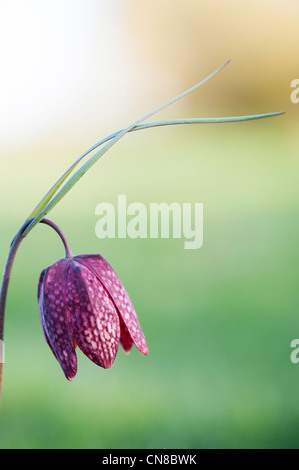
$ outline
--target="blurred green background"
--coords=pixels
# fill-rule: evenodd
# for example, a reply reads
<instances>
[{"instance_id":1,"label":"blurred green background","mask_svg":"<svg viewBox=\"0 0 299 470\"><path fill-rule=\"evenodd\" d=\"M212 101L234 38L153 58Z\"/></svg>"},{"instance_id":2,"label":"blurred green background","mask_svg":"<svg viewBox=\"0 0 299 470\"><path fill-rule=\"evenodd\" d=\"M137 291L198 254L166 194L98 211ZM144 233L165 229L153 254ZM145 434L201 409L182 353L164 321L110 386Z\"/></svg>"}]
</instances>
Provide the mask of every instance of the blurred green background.
<instances>
[{"instance_id":1,"label":"blurred green background","mask_svg":"<svg viewBox=\"0 0 299 470\"><path fill-rule=\"evenodd\" d=\"M128 356L120 349L111 370L100 369L78 351L78 374L72 382L67 381L45 341L41 330L37 301L37 283L41 270L64 255L62 242L48 226L37 226L23 242L17 255L9 289L5 327L5 358L0 426L0 448L298 448L298 428L299 366L290 361L292 339L299 337L298 246L299 230L298 159L298 105L290 102L290 82L298 76L298 4L290 0L283 2L190 1L82 0L42 2L1 1L1 55L4 68L1 105L0 263L4 266L10 242L21 224L43 195L74 159L100 138L122 128L205 77L231 57L232 63L200 90L160 114L159 118L236 115L286 110L285 116L255 122L155 129L130 134L110 150L49 215L65 232L74 253L101 253L114 268L131 296L151 353L145 358L134 347ZM204 206L204 243L200 250L183 250L183 239L97 239L95 207L102 201L116 204L118 194L126 194L128 202L142 202L148 207L151 202L202 202Z\"/></svg>"}]
</instances>

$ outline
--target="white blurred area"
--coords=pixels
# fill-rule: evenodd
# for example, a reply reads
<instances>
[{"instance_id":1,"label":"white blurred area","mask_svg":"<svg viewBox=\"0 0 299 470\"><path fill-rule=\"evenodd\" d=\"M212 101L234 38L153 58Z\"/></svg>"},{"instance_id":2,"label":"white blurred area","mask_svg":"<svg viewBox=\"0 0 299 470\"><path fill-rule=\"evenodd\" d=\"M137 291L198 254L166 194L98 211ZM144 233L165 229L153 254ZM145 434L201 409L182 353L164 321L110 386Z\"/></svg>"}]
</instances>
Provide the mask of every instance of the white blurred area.
<instances>
[{"instance_id":1,"label":"white blurred area","mask_svg":"<svg viewBox=\"0 0 299 470\"><path fill-rule=\"evenodd\" d=\"M104 136L101 132L102 127L110 132L127 123L127 119L131 117L130 112L126 113L134 93L134 86L140 78L138 71L138 62L131 56L119 10L121 2L108 0L53 0L49 1L31 0L0 0L0 48L1 82L0 93L1 149L12 149L54 137L59 140L74 141L94 134L96 139ZM123 124L120 115L125 115ZM139 116L132 115L133 120Z\"/></svg>"}]
</instances>

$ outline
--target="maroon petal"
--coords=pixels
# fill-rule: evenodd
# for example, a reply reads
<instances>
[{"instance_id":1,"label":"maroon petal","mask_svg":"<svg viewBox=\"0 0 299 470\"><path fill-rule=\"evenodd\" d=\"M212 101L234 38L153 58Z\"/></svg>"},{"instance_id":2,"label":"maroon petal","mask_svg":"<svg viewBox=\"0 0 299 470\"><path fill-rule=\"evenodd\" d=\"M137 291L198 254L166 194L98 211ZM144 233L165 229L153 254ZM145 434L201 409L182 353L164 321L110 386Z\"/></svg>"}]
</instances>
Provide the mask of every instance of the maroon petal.
<instances>
[{"instance_id":1,"label":"maroon petal","mask_svg":"<svg viewBox=\"0 0 299 470\"><path fill-rule=\"evenodd\" d=\"M71 332L69 314L66 296L66 286L67 272L69 268L69 261L65 259L61 259L42 272L39 283L38 292L39 307L42 327L45 337L55 356L59 362L64 372L67 379L71 380L75 377L77 369L77 360Z\"/></svg>"},{"instance_id":2,"label":"maroon petal","mask_svg":"<svg viewBox=\"0 0 299 470\"><path fill-rule=\"evenodd\" d=\"M112 268L106 260L101 256L97 254L92 254L88 255L81 255L74 257L74 260L85 266L93 272L97 277L109 293L119 313L121 321L121 344L127 352L130 350L133 342L142 354L148 355L148 349L144 335L139 324L137 316L134 308L128 294Z\"/></svg>"},{"instance_id":3,"label":"maroon petal","mask_svg":"<svg viewBox=\"0 0 299 470\"><path fill-rule=\"evenodd\" d=\"M46 271L46 270L47 269L43 270L40 276L38 286L38 299L39 305L40 319L43 333L47 343L52 351L56 359L58 359L57 358L49 340L48 336L46 332L44 324L43 307L44 300L43 293L43 283Z\"/></svg>"},{"instance_id":4,"label":"maroon petal","mask_svg":"<svg viewBox=\"0 0 299 470\"><path fill-rule=\"evenodd\" d=\"M43 308L44 301L43 290L43 284L45 276L47 269L43 270L40 276L38 286L38 299L39 307L40 319L43 332L46 340L51 349L52 349L47 335L45 329L44 325ZM55 355L54 351L52 350L54 354Z\"/></svg>"},{"instance_id":5,"label":"maroon petal","mask_svg":"<svg viewBox=\"0 0 299 470\"><path fill-rule=\"evenodd\" d=\"M43 286L44 277L45 277L46 270L47 269L43 270L40 276L38 286L38 300L40 299L42 286Z\"/></svg>"},{"instance_id":6,"label":"maroon petal","mask_svg":"<svg viewBox=\"0 0 299 470\"><path fill-rule=\"evenodd\" d=\"M68 274L67 291L69 305L71 309L72 326L73 336L77 344L82 351L88 358L101 367L107 368L111 367L116 355L119 346L120 330L119 320L116 309L108 294L93 272L83 265L71 260L71 267Z\"/></svg>"},{"instance_id":7,"label":"maroon petal","mask_svg":"<svg viewBox=\"0 0 299 470\"><path fill-rule=\"evenodd\" d=\"M121 333L120 338L120 342L123 348L126 353L129 353L132 347L133 343L133 341L129 332L126 326L123 321L121 316L119 314Z\"/></svg>"}]
</instances>

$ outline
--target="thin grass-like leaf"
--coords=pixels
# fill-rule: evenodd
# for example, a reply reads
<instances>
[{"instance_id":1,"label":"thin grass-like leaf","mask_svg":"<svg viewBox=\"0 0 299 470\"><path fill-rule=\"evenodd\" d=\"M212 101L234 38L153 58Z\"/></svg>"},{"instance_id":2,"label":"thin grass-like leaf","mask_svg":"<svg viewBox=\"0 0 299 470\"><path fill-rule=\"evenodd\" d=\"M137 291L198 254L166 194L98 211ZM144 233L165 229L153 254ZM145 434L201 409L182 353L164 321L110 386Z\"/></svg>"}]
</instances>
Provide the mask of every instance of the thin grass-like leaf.
<instances>
[{"instance_id":1,"label":"thin grass-like leaf","mask_svg":"<svg viewBox=\"0 0 299 470\"><path fill-rule=\"evenodd\" d=\"M119 132L100 150L89 159L65 184L55 196L54 195L64 182L71 172L79 162L81 158L76 161L54 185L47 194L36 207L29 217L35 216L32 222L28 226L24 232L23 236L26 236L32 229L69 191L95 162L115 144L119 140L126 134L139 124L170 105L197 89L209 80L224 68L231 61L229 60L215 71L191 88L152 111L136 121L128 127ZM40 212L36 215L39 210Z\"/></svg>"},{"instance_id":2,"label":"thin grass-like leaf","mask_svg":"<svg viewBox=\"0 0 299 470\"><path fill-rule=\"evenodd\" d=\"M243 116L227 117L194 118L176 119L157 121L134 126L129 132L151 128L165 126L188 124L197 124L220 123L225 123L245 121L254 120L276 116L284 114L284 110L280 112L277 112ZM108 141L114 138L124 130L120 130L106 137L95 144L80 156L60 178L52 187L39 203L29 216L27 220L35 218L46 206L55 194L82 159L94 150Z\"/></svg>"}]
</instances>

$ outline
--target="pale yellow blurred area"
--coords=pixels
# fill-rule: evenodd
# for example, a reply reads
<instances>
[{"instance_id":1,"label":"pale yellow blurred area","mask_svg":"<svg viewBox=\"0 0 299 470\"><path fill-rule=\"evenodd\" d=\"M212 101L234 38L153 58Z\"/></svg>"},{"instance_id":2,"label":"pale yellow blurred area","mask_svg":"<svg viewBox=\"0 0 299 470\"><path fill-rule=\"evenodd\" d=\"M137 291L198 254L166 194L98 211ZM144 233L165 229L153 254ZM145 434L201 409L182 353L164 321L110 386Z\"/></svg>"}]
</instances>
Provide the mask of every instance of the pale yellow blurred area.
<instances>
[{"instance_id":1,"label":"pale yellow blurred area","mask_svg":"<svg viewBox=\"0 0 299 470\"><path fill-rule=\"evenodd\" d=\"M229 70L224 71L217 81L210 82L202 92L190 97L189 104L200 111L200 105L204 104L206 109L223 112L233 110L243 114L249 110L258 112L283 108L295 112L295 107L289 107L290 83L293 78L299 77L298 41L299 37L298 27L299 3L293 0L281 1L255 0L250 1L230 0L225 1L219 0L187 0L183 2L176 0L153 0L149 2L134 0L125 4L131 7L123 9L129 25L133 50L138 53L141 61L167 74L170 82L181 83L183 87L191 85L200 79L203 74L223 63L228 59L232 60Z\"/></svg>"}]
</instances>

